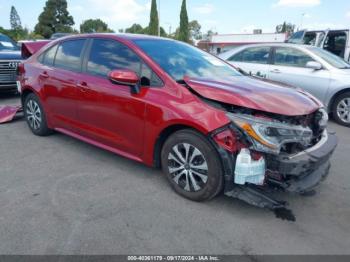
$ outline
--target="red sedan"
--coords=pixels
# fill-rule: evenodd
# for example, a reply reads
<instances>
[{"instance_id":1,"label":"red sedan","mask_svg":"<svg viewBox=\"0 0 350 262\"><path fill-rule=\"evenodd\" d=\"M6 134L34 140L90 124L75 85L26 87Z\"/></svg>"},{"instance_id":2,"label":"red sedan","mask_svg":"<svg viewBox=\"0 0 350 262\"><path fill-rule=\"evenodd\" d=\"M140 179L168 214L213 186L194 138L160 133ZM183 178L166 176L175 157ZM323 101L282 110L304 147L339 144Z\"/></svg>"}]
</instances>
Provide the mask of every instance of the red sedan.
<instances>
[{"instance_id":1,"label":"red sedan","mask_svg":"<svg viewBox=\"0 0 350 262\"><path fill-rule=\"evenodd\" d=\"M192 200L201 201L211 199L224 189L225 194L259 206L273 209L283 207L284 203L273 199L260 190L272 187L298 193L306 193L313 189L329 172L329 160L336 145L336 137L326 131L327 115L320 102L306 92L243 75L225 62L192 46L168 39L136 35L91 34L66 37L47 44L19 67L23 106L25 117L32 132L40 136L49 135L55 130L147 165L161 167L175 191Z\"/></svg>"}]
</instances>

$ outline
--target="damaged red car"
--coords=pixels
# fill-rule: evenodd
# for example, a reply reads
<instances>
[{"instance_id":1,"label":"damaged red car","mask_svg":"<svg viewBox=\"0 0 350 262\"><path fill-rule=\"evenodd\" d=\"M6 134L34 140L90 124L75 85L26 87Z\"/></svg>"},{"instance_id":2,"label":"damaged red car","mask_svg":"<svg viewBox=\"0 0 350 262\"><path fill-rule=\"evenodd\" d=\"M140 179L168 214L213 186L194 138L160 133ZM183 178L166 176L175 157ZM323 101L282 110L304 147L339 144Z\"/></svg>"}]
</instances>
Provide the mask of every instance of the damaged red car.
<instances>
[{"instance_id":1,"label":"damaged red car","mask_svg":"<svg viewBox=\"0 0 350 262\"><path fill-rule=\"evenodd\" d=\"M168 39L136 35L91 34L66 37L49 43L34 54L19 67L22 101L25 118L34 135L45 136L57 131L145 164L162 168L173 189L182 196L195 201L209 200L221 192L260 207L278 209L285 207L285 202L276 200L268 194L273 189L304 194L314 189L329 173L331 156L337 144L336 135L326 131L328 115L319 101L308 93L276 83L259 80L242 74L225 62L190 45Z\"/></svg>"}]
</instances>

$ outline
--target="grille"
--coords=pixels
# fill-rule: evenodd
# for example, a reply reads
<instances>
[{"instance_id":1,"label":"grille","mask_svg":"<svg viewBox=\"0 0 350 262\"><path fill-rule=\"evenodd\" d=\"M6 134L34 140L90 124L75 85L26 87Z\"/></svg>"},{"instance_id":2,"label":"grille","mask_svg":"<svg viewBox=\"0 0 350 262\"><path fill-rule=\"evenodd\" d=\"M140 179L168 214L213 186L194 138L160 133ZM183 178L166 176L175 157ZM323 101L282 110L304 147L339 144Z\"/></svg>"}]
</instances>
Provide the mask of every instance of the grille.
<instances>
[{"instance_id":1,"label":"grille","mask_svg":"<svg viewBox=\"0 0 350 262\"><path fill-rule=\"evenodd\" d=\"M17 66L20 61L15 61L11 60L9 61L0 61L0 85L5 84L12 83L16 81L17 75L16 77Z\"/></svg>"}]
</instances>

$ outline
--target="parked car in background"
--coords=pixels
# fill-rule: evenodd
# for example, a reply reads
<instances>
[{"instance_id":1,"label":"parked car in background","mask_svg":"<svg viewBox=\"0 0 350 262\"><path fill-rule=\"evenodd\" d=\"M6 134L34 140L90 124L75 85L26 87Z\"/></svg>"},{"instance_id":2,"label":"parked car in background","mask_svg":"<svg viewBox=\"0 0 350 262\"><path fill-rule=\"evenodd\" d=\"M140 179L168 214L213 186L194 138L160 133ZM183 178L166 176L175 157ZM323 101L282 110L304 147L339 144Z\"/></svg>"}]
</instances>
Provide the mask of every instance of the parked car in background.
<instances>
[{"instance_id":1,"label":"parked car in background","mask_svg":"<svg viewBox=\"0 0 350 262\"><path fill-rule=\"evenodd\" d=\"M17 89L16 81L17 77L16 73L18 65L22 60L20 48L18 47L17 43L7 36L3 34L0 34L0 92L7 91L16 91Z\"/></svg>"},{"instance_id":2,"label":"parked car in background","mask_svg":"<svg viewBox=\"0 0 350 262\"><path fill-rule=\"evenodd\" d=\"M350 64L337 56L320 48L305 45L285 44L261 44L255 45L244 46L222 54L220 57L235 66L245 71L250 74L304 89L322 101L327 109L338 123L346 126L350 126Z\"/></svg>"},{"instance_id":3,"label":"parked car in background","mask_svg":"<svg viewBox=\"0 0 350 262\"><path fill-rule=\"evenodd\" d=\"M350 36L349 29L345 29L341 30L317 30L311 31L305 30L299 31L293 34L287 41L287 43L303 44L316 46L324 49L340 57L349 62L350 60Z\"/></svg>"},{"instance_id":4,"label":"parked car in background","mask_svg":"<svg viewBox=\"0 0 350 262\"><path fill-rule=\"evenodd\" d=\"M304 92L244 76L223 61L190 45L172 40L142 35L89 34L69 37L51 42L24 62L19 68L24 114L29 127L35 135L44 136L55 130L145 164L162 168L170 183L177 193L192 200L199 201L211 199L224 189L226 195L241 199L251 204L272 209L284 208L285 203L273 200L260 190L262 186L266 188L271 187L302 194L311 190L328 175L330 165L329 161L337 142L335 135L327 132L327 114L318 100Z\"/></svg>"}]
</instances>

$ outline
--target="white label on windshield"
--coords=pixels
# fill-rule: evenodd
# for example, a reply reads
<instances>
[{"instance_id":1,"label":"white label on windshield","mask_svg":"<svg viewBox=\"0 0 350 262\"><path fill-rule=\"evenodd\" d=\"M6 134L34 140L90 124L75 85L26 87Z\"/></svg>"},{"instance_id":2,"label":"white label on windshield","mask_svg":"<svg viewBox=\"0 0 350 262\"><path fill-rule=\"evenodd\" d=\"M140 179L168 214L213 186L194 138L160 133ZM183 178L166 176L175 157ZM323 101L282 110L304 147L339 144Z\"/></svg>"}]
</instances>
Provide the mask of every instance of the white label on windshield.
<instances>
[{"instance_id":1,"label":"white label on windshield","mask_svg":"<svg viewBox=\"0 0 350 262\"><path fill-rule=\"evenodd\" d=\"M215 57L205 56L204 58L213 65L216 66L225 66L225 64L219 60L214 58Z\"/></svg>"},{"instance_id":2,"label":"white label on windshield","mask_svg":"<svg viewBox=\"0 0 350 262\"><path fill-rule=\"evenodd\" d=\"M2 45L6 47L13 47L13 44L10 42L6 42L2 41L0 42L1 44Z\"/></svg>"}]
</instances>

